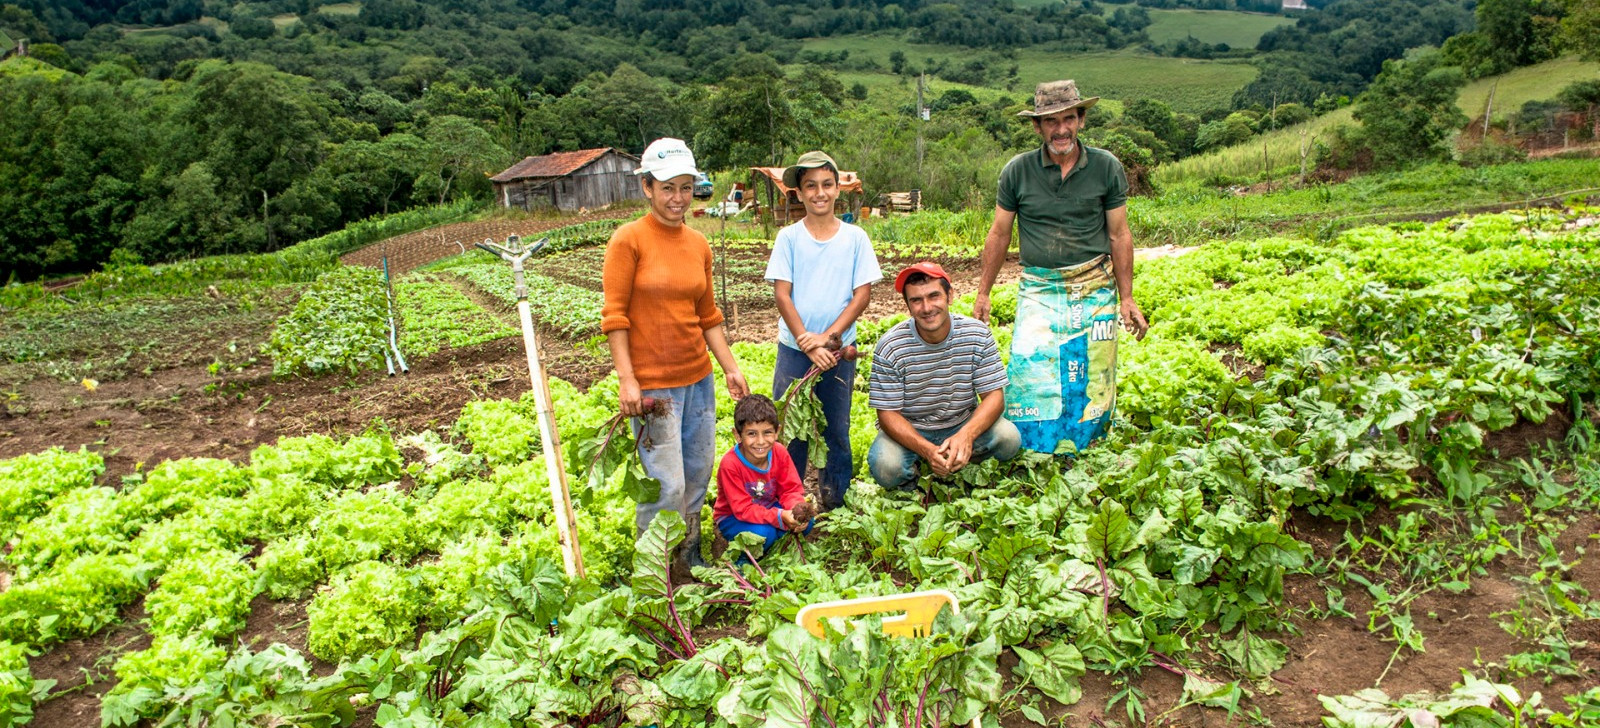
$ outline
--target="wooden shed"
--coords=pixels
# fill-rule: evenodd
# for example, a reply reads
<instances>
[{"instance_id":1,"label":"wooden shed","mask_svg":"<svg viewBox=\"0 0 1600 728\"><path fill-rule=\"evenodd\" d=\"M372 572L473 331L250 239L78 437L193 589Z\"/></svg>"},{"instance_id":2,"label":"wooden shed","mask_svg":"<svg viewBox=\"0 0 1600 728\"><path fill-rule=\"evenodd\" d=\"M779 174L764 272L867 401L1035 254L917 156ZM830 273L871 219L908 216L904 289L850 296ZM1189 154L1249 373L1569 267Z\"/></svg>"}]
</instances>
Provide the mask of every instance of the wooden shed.
<instances>
[{"instance_id":1,"label":"wooden shed","mask_svg":"<svg viewBox=\"0 0 1600 728\"><path fill-rule=\"evenodd\" d=\"M497 199L505 208L517 207L528 210L552 208L569 211L598 208L628 199L644 199L635 171L639 166L638 158L612 148L599 148L528 157L491 178Z\"/></svg>"},{"instance_id":2,"label":"wooden shed","mask_svg":"<svg viewBox=\"0 0 1600 728\"><path fill-rule=\"evenodd\" d=\"M802 219L805 214L804 204L799 200L797 191L783 184L784 167L751 167L750 192L758 203L769 211L773 224L783 224ZM840 194L835 203L835 214L855 213L860 207L863 194L863 186L857 172L840 170Z\"/></svg>"}]
</instances>

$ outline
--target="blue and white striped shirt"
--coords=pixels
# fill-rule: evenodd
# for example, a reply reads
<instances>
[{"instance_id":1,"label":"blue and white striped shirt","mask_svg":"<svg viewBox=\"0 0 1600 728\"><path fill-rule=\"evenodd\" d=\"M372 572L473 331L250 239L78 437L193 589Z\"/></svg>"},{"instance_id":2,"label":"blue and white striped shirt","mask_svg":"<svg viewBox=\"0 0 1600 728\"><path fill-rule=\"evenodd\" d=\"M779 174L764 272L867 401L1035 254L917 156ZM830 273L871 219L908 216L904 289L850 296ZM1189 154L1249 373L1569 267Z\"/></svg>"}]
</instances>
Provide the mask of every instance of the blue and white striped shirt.
<instances>
[{"instance_id":1,"label":"blue and white striped shirt","mask_svg":"<svg viewBox=\"0 0 1600 728\"><path fill-rule=\"evenodd\" d=\"M993 335L985 323L957 314L951 314L951 331L943 342L930 345L922 339L912 320L902 322L883 335L875 347L869 385L869 406L875 409L897 411L919 430L952 428L965 423L975 410L979 395L1004 388L1009 381Z\"/></svg>"}]
</instances>

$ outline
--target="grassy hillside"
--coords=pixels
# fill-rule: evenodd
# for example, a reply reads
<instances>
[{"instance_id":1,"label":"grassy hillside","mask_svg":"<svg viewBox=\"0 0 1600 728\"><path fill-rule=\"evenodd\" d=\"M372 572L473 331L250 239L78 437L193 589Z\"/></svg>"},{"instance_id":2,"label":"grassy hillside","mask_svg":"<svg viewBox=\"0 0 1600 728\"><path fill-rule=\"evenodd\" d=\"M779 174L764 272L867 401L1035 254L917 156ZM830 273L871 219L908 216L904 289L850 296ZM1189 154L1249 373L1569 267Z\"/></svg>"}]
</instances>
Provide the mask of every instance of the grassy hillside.
<instances>
[{"instance_id":1,"label":"grassy hillside","mask_svg":"<svg viewBox=\"0 0 1600 728\"><path fill-rule=\"evenodd\" d=\"M1493 115L1495 119L1504 119L1513 114L1526 102L1553 98L1562 88L1576 81L1600 79L1600 63L1581 62L1573 55L1530 66L1520 68L1498 76L1476 80L1463 89L1457 104L1469 118L1481 118L1491 88L1495 89Z\"/></svg>"},{"instance_id":2,"label":"grassy hillside","mask_svg":"<svg viewBox=\"0 0 1600 728\"><path fill-rule=\"evenodd\" d=\"M1202 181L1219 176L1238 178L1256 176L1269 169L1275 177L1297 171L1303 131L1315 139L1337 124L1353 122L1351 109L1345 108L1299 125L1253 138L1244 144L1192 157L1158 168L1154 174L1155 183L1162 185ZM1470 118L1481 115L1490 87L1495 86L1495 118L1500 119L1514 112L1527 101L1553 98L1560 90L1573 81L1600 78L1600 64L1581 62L1572 56L1518 69L1499 76L1477 80L1465 87L1458 98L1458 105Z\"/></svg>"},{"instance_id":3,"label":"grassy hillside","mask_svg":"<svg viewBox=\"0 0 1600 728\"><path fill-rule=\"evenodd\" d=\"M1243 144L1187 158L1175 163L1159 166L1152 176L1158 185L1164 186L1187 182L1203 181L1217 176L1240 177L1258 175L1265 170L1271 170L1274 177L1298 171L1303 141L1315 141L1337 124L1353 122L1352 109L1347 107L1297 125L1258 136Z\"/></svg>"},{"instance_id":4,"label":"grassy hillside","mask_svg":"<svg viewBox=\"0 0 1600 728\"><path fill-rule=\"evenodd\" d=\"M1234 48L1253 48L1264 33L1280 26L1294 23L1293 19L1282 16L1228 11L1177 9L1151 9L1149 13L1152 21L1146 32L1152 42L1163 43L1191 36L1205 43L1225 43Z\"/></svg>"},{"instance_id":5,"label":"grassy hillside","mask_svg":"<svg viewBox=\"0 0 1600 728\"><path fill-rule=\"evenodd\" d=\"M920 67L931 57L957 67L975 59L1005 66L1015 63L1019 66L1019 79L1012 91L1028 95L1038 82L1067 78L1075 79L1083 92L1112 99L1159 98L1181 111L1196 112L1211 108L1227 106L1234 92L1256 78L1257 70L1244 62L1212 61L1163 57L1131 50L1090 53L1068 53L1042 46L1018 50L1014 62L996 53L952 46L910 43L900 34L863 34L840 37L805 40L804 50L823 52L849 51L849 60L874 59L885 71L881 73L841 73L848 83L860 81L870 89L897 85L899 80L887 72L890 52L901 50L912 67Z\"/></svg>"},{"instance_id":6,"label":"grassy hillside","mask_svg":"<svg viewBox=\"0 0 1600 728\"><path fill-rule=\"evenodd\" d=\"M1428 165L1399 172L1362 175L1344 183L1298 188L1282 188L1259 194L1237 195L1221 190L1190 185L1165 188L1159 196L1138 199L1129 206L1129 218L1140 246L1169 243L1190 245L1217 238L1252 237L1295 229L1310 237L1322 237L1334 231L1416 215L1440 214L1506 203L1517 203L1548 196L1592 192L1600 177L1600 158L1543 160L1471 168L1449 163Z\"/></svg>"}]
</instances>

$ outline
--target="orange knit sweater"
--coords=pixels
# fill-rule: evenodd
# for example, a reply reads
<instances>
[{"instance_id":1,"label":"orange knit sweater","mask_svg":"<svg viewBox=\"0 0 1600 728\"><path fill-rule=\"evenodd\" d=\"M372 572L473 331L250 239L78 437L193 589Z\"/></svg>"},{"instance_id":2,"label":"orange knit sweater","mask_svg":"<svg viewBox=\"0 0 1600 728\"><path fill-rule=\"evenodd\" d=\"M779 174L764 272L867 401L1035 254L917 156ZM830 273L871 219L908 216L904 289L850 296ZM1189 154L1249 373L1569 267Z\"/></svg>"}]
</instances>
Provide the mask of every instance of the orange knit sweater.
<instances>
[{"instance_id":1,"label":"orange knit sweater","mask_svg":"<svg viewBox=\"0 0 1600 728\"><path fill-rule=\"evenodd\" d=\"M634 373L642 390L687 386L700 380L713 371L703 332L723 322L723 315L715 304L712 277L713 256L705 236L685 225L674 228L664 225L648 214L617 229L608 244L603 265L603 333L627 329Z\"/></svg>"}]
</instances>

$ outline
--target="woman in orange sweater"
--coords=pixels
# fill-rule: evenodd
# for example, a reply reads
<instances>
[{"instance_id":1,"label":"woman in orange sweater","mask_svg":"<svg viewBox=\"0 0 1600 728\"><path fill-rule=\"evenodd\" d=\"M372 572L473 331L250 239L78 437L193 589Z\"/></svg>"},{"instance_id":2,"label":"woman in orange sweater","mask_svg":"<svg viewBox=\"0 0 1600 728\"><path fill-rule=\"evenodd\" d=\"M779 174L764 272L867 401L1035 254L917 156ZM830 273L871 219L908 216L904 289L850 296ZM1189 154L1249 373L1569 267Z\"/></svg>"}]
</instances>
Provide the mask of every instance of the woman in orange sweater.
<instances>
[{"instance_id":1,"label":"woman in orange sweater","mask_svg":"<svg viewBox=\"0 0 1600 728\"><path fill-rule=\"evenodd\" d=\"M727 343L712 287L712 253L705 236L684 224L697 172L694 157L683 141L664 137L651 143L643 154L639 171L650 213L617 229L607 246L603 269L604 306L602 323L619 377L619 397L621 413L633 417L635 437L648 437L653 447L639 451L645 471L662 484L657 502L637 504L636 527L641 535L661 510L678 511L689 530L680 555L691 565L704 565L699 550L701 513L714 463L716 404L709 350L723 368L729 394L737 401L749 390ZM666 401L666 412L646 416L641 403L644 396Z\"/></svg>"}]
</instances>

